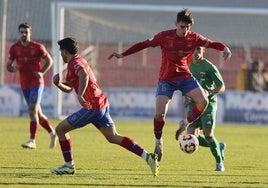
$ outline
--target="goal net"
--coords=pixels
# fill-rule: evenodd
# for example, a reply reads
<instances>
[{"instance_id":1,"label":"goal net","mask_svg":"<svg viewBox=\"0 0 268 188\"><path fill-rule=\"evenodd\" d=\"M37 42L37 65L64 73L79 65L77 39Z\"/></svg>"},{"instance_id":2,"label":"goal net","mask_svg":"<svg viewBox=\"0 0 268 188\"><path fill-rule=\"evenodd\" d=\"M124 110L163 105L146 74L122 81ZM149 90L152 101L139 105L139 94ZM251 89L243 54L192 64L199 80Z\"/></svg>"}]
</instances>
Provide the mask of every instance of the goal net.
<instances>
[{"instance_id":1,"label":"goal net","mask_svg":"<svg viewBox=\"0 0 268 188\"><path fill-rule=\"evenodd\" d=\"M129 93L142 90L143 95L148 92L153 94L157 83L161 59L160 48L149 48L131 56L118 60L115 59L108 61L108 56L113 52L121 52L133 44L151 37L161 31L175 28L176 14L183 8L188 8L193 14L195 22L191 29L213 40L221 41L228 45L231 49L233 54L230 64L223 65L222 54L214 50L207 50L205 56L211 61L219 67L226 83L227 89L233 90L238 88L240 83L236 79L242 65L249 64L252 60L258 58L268 63L268 56L266 56L268 49L268 43L265 39L268 26L267 18L268 10L264 9L234 8L226 8L191 6L142 5L99 3L58 2L53 4L52 9L52 31L53 35L52 46L55 62L60 62L61 60L58 50L57 41L65 37L70 36L74 37L78 40L81 54L88 60L95 73L102 88L111 92L119 91L127 95L110 95L110 102L114 101L120 106L118 103L124 103L126 108L132 105L139 107L137 103L149 104L153 103L154 97L143 97L143 100L136 101ZM58 105L54 113L55 115L62 114L62 95L55 89L55 104ZM171 111L174 106L174 113L183 113L183 110L176 111L177 106L182 101L178 99L173 106L171 104ZM56 63L52 72L62 72L63 68L60 63ZM149 105L150 110L154 113L153 105ZM143 111L140 113L147 113Z\"/></svg>"}]
</instances>

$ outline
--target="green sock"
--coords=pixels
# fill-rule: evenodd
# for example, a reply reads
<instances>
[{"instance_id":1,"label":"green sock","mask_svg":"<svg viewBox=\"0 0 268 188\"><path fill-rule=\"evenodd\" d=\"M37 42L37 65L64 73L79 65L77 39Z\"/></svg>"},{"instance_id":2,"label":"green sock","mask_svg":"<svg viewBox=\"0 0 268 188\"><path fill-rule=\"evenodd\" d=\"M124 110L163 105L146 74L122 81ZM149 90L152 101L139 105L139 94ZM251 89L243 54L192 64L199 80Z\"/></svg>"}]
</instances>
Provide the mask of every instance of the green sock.
<instances>
[{"instance_id":1,"label":"green sock","mask_svg":"<svg viewBox=\"0 0 268 188\"><path fill-rule=\"evenodd\" d=\"M200 134L198 137L199 145L205 147L210 147L209 143L208 142L203 134Z\"/></svg>"},{"instance_id":2,"label":"green sock","mask_svg":"<svg viewBox=\"0 0 268 188\"><path fill-rule=\"evenodd\" d=\"M217 163L218 163L222 162L222 158L220 152L220 148L219 143L214 136L212 137L208 140L208 141L210 148L211 152L213 155Z\"/></svg>"}]
</instances>

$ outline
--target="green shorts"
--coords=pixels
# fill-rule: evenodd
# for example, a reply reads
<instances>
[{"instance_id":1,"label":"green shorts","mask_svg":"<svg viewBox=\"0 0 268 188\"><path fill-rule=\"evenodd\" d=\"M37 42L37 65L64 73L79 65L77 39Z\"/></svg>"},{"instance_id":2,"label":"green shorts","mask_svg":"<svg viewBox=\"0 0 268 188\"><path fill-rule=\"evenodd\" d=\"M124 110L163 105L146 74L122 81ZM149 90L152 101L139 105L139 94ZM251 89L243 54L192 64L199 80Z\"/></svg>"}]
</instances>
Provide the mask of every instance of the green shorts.
<instances>
[{"instance_id":1,"label":"green shorts","mask_svg":"<svg viewBox=\"0 0 268 188\"><path fill-rule=\"evenodd\" d=\"M200 128L202 129L203 127L206 128L214 129L215 128L216 120L216 113L217 107L214 105L208 105L208 106L204 113L196 120L189 125L189 128ZM193 109L193 105L190 105L188 108L188 115L189 113Z\"/></svg>"}]
</instances>

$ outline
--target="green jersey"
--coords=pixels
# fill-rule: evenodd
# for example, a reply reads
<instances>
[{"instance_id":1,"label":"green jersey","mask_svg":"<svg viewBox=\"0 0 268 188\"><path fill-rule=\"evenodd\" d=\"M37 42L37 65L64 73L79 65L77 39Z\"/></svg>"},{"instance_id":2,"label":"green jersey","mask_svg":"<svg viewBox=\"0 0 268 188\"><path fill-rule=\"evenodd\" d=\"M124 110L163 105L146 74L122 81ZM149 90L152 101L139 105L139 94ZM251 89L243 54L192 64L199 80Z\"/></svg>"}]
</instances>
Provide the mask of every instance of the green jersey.
<instances>
[{"instance_id":1,"label":"green jersey","mask_svg":"<svg viewBox=\"0 0 268 188\"><path fill-rule=\"evenodd\" d=\"M191 63L190 68L190 70L193 75L197 80L201 86L203 88L208 91L214 89L214 86L220 86L224 84L223 78L222 77L217 67L208 60L204 58L202 61L197 64ZM215 96L217 95L213 95L208 97L209 99L209 104L211 105L216 104L217 97Z\"/></svg>"}]
</instances>

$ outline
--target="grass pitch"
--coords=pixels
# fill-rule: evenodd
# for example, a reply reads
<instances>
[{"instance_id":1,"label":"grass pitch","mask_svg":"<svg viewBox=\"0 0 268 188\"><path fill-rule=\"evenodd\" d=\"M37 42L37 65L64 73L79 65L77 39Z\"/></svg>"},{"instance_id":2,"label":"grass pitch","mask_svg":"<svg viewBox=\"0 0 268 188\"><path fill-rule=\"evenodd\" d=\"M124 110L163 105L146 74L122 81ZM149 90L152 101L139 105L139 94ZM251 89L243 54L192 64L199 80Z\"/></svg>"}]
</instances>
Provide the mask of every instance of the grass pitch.
<instances>
[{"instance_id":1,"label":"grass pitch","mask_svg":"<svg viewBox=\"0 0 268 188\"><path fill-rule=\"evenodd\" d=\"M177 123L168 120L163 132L164 144L164 154L160 166L160 172L159 177L154 178L148 166L142 159L122 148L116 145L109 144L94 126L90 125L84 128L74 131L70 133L73 143L74 158L77 170L76 175L66 176L58 176L50 173L50 168L63 164L63 160L59 146L52 150L48 148L50 137L43 128L39 127L39 131L37 137L37 149L33 150L21 148L21 144L27 141L29 134L29 122L28 118L14 118L0 117L1 150L0 155L1 159L0 164L0 187L10 187L14 188L21 187L51 187L55 188L68 187L182 187L248 187L264 188L268 186L268 126L246 125L218 125L215 132L216 136L219 141L224 141L227 145L225 156L225 172L215 172L215 162L209 149L200 147L196 153L192 154L185 154L180 150L177 142L174 137L175 131L177 127ZM154 139L151 121L116 121L117 129L120 134L128 136L134 139L148 151L152 152L154 148ZM54 128L60 120L51 120Z\"/></svg>"}]
</instances>

